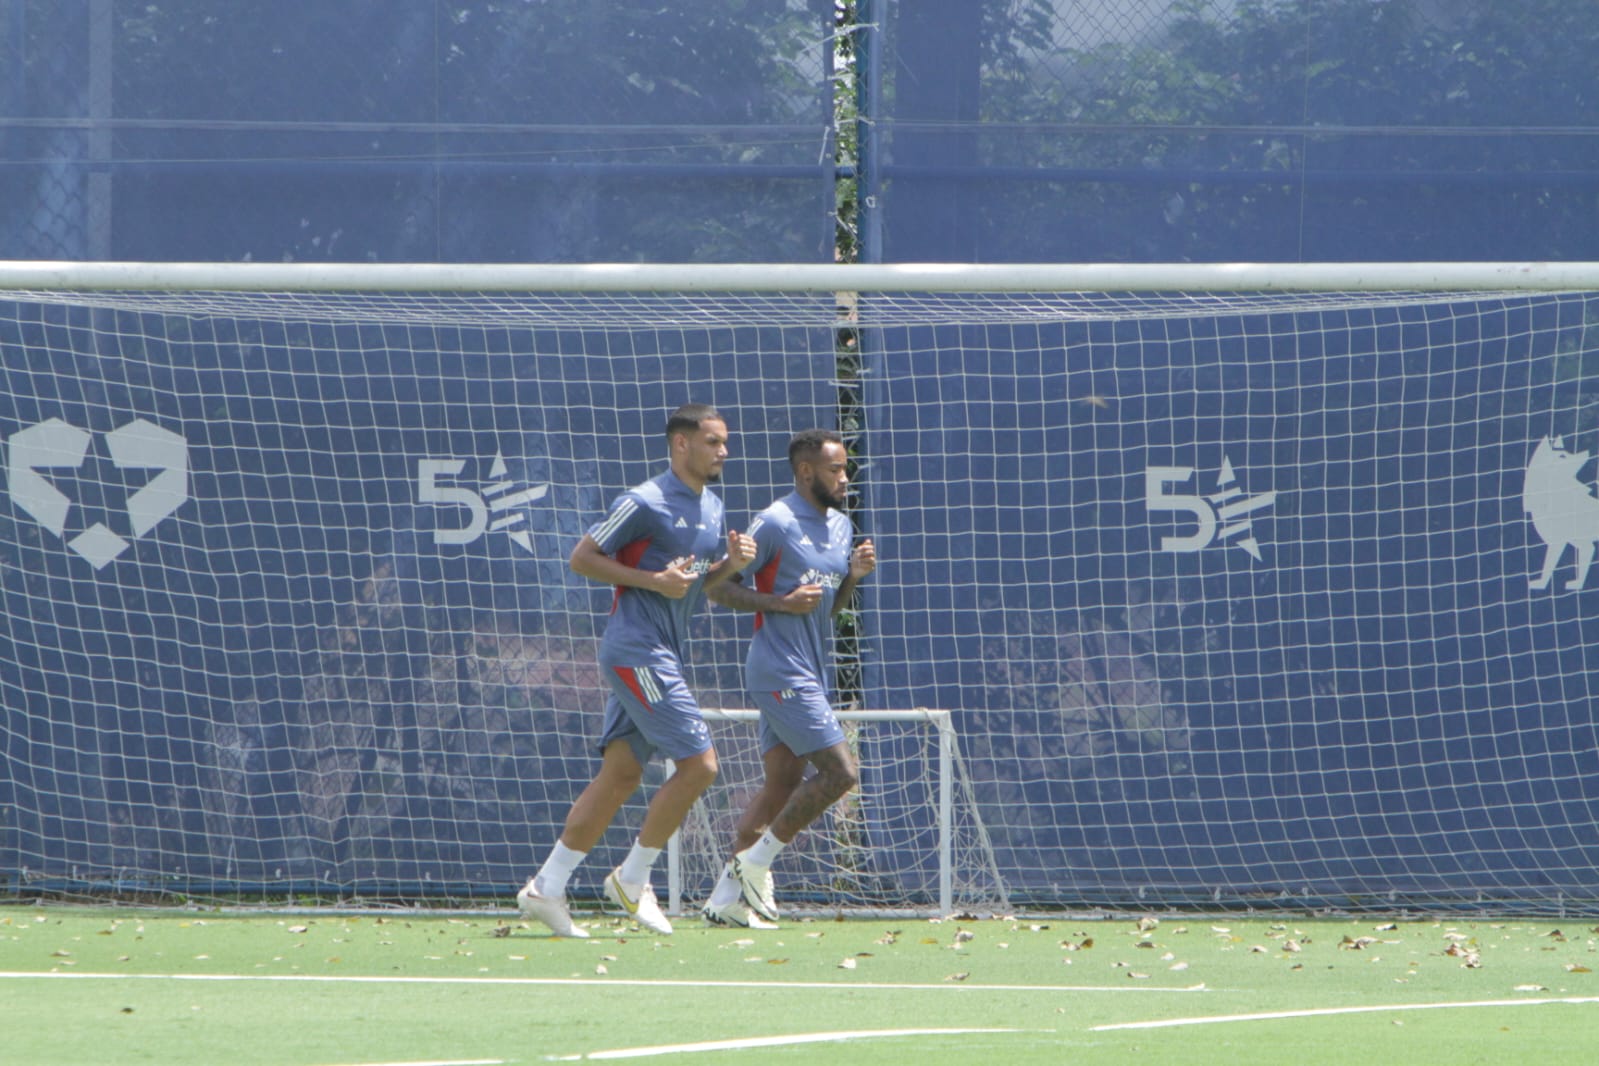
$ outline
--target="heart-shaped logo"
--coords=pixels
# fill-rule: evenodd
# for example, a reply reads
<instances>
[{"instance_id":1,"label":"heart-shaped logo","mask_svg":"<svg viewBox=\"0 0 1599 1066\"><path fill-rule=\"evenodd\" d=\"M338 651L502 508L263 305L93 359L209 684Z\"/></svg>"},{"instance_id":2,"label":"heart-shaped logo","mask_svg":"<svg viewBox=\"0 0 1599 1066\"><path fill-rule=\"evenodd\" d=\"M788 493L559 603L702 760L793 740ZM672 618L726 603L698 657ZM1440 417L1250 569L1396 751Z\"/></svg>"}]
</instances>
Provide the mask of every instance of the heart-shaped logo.
<instances>
[{"instance_id":1,"label":"heart-shaped logo","mask_svg":"<svg viewBox=\"0 0 1599 1066\"><path fill-rule=\"evenodd\" d=\"M38 471L81 468L87 457L92 434L56 417L15 432L9 439L8 485L13 503L54 535L64 537L73 501ZM186 438L143 419L136 419L104 435L112 462L118 469L153 469L159 471L140 489L128 496L125 504L134 538L143 536L188 500L188 455ZM100 570L131 546L130 541L98 521L69 540L67 545Z\"/></svg>"}]
</instances>

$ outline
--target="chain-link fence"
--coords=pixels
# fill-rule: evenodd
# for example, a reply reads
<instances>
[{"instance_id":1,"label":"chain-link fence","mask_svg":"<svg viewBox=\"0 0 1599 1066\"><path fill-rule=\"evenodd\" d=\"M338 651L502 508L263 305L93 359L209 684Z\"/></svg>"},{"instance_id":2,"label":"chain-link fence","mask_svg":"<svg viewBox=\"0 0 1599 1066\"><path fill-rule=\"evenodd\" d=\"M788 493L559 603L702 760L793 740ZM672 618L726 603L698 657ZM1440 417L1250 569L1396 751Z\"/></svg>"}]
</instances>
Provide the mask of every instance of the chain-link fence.
<instances>
[{"instance_id":1,"label":"chain-link fence","mask_svg":"<svg viewBox=\"0 0 1599 1066\"><path fill-rule=\"evenodd\" d=\"M576 6L526 2L371 0L333 5L306 0L225 8L200 0L158 2L2 0L8 122L0 121L9 210L0 238L0 254L20 258L421 261L732 260L830 259L832 180L829 12L805 2L729 0L670 6L621 0Z\"/></svg>"},{"instance_id":2,"label":"chain-link fence","mask_svg":"<svg viewBox=\"0 0 1599 1066\"><path fill-rule=\"evenodd\" d=\"M1480 0L1451 4L1420 0L1095 0L1067 3L1062 0L922 0L885 6L882 200L885 256L898 261L1268 261L1585 259L1599 256L1599 128L1594 125L1593 53L1599 45L1599 6L1544 0L1509 6Z\"/></svg>"}]
</instances>

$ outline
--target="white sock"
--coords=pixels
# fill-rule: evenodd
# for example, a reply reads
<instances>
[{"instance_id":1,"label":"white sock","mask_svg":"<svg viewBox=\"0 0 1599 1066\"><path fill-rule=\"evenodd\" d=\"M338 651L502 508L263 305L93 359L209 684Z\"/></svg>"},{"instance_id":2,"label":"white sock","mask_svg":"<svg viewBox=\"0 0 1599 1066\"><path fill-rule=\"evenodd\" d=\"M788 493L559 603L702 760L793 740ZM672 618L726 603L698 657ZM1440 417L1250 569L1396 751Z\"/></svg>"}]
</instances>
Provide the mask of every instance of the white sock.
<instances>
[{"instance_id":1,"label":"white sock","mask_svg":"<svg viewBox=\"0 0 1599 1066\"><path fill-rule=\"evenodd\" d=\"M558 840L535 878L535 890L539 895L551 898L564 896L571 874L586 856L587 852L573 850Z\"/></svg>"},{"instance_id":2,"label":"white sock","mask_svg":"<svg viewBox=\"0 0 1599 1066\"><path fill-rule=\"evenodd\" d=\"M619 869L617 876L622 883L632 886L641 886L649 883L652 865L663 849L645 847L636 840L624 862Z\"/></svg>"},{"instance_id":3,"label":"white sock","mask_svg":"<svg viewBox=\"0 0 1599 1066\"><path fill-rule=\"evenodd\" d=\"M729 905L741 896L742 892L741 884L732 874L731 863L725 865L722 874L715 886L708 902L711 907L718 909Z\"/></svg>"},{"instance_id":4,"label":"white sock","mask_svg":"<svg viewBox=\"0 0 1599 1066\"><path fill-rule=\"evenodd\" d=\"M783 842L777 839L768 828L754 844L742 853L746 860L754 865L769 866L787 845Z\"/></svg>"}]
</instances>

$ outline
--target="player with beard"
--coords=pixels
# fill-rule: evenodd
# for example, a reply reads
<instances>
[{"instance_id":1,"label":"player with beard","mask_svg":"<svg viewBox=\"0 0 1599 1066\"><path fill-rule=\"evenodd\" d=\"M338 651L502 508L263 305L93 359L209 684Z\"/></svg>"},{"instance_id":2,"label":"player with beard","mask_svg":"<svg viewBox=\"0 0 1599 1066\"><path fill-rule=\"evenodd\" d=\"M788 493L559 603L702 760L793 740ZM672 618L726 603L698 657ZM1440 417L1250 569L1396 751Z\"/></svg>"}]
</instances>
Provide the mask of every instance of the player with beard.
<instances>
[{"instance_id":1,"label":"player with beard","mask_svg":"<svg viewBox=\"0 0 1599 1066\"><path fill-rule=\"evenodd\" d=\"M874 570L877 557L870 539L852 548L852 524L842 512L848 483L846 451L839 433L814 428L794 435L787 450L796 488L762 512L749 528L756 554L747 571L755 577L751 588L739 574L706 593L715 603L756 614L755 629L746 660L746 685L759 712L764 781L737 823L732 856L702 912L708 923L772 929L778 914L770 868L776 857L796 835L857 785L857 765L829 701L827 680L833 615L850 601L856 583ZM807 763L817 771L805 778Z\"/></svg>"}]
</instances>

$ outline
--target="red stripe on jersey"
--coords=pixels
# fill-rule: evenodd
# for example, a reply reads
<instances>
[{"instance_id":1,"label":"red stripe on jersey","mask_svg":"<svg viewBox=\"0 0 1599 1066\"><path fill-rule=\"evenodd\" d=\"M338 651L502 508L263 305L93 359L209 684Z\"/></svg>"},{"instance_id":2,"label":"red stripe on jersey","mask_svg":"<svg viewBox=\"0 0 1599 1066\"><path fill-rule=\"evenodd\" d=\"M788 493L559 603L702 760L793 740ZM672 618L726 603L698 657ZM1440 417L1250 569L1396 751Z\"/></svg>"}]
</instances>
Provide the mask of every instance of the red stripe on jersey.
<instances>
[{"instance_id":1,"label":"red stripe on jersey","mask_svg":"<svg viewBox=\"0 0 1599 1066\"><path fill-rule=\"evenodd\" d=\"M622 667L613 667L614 671L624 684L647 710L653 711L648 702L637 679L634 668Z\"/></svg>"},{"instance_id":2,"label":"red stripe on jersey","mask_svg":"<svg viewBox=\"0 0 1599 1066\"><path fill-rule=\"evenodd\" d=\"M651 538L643 538L623 546L615 554L616 560L630 567L637 568L640 560L651 543ZM613 601L610 612L614 614L625 586L616 586L613 593Z\"/></svg>"},{"instance_id":3,"label":"red stripe on jersey","mask_svg":"<svg viewBox=\"0 0 1599 1066\"><path fill-rule=\"evenodd\" d=\"M782 557L781 548L769 562L755 574L755 591L769 594L774 593L778 567ZM754 629L759 630L764 622L764 612L757 612L755 618Z\"/></svg>"}]
</instances>

